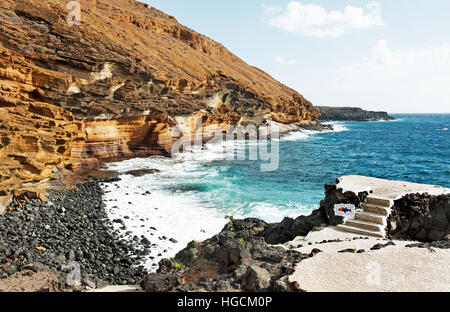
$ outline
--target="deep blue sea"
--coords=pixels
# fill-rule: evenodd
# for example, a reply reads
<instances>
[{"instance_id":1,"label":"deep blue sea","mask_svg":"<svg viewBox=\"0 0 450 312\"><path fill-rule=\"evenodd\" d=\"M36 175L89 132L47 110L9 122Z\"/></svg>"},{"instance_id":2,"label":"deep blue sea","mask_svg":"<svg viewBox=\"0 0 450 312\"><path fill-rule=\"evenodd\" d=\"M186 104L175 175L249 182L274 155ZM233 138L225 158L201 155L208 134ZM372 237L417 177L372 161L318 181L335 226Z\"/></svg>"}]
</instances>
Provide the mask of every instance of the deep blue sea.
<instances>
[{"instance_id":1,"label":"deep blue sea","mask_svg":"<svg viewBox=\"0 0 450 312\"><path fill-rule=\"evenodd\" d=\"M437 185L450 187L450 114L435 115L393 115L399 120L390 122L359 122L335 123L337 131L322 133L291 133L279 141L280 158L278 171L262 172L259 161L226 161L217 157L222 151L222 145L208 145L203 152L192 159L188 157L172 159L157 157L130 160L111 164L109 168L124 172L131 169L148 168L161 169L160 173L137 178L124 174L118 188L108 187L115 190L106 195L106 201L125 209L110 209L112 218L134 213L137 219L147 215L159 230L158 235L174 236L182 249L189 240L207 238L219 231L226 222L224 215L232 215L236 217L258 217L270 222L280 221L285 216L295 217L317 208L324 197L324 184L344 175L359 175ZM138 230L138 224L131 223L126 227L135 227L138 234L146 234ZM151 196L139 195L150 190Z\"/></svg>"}]
</instances>

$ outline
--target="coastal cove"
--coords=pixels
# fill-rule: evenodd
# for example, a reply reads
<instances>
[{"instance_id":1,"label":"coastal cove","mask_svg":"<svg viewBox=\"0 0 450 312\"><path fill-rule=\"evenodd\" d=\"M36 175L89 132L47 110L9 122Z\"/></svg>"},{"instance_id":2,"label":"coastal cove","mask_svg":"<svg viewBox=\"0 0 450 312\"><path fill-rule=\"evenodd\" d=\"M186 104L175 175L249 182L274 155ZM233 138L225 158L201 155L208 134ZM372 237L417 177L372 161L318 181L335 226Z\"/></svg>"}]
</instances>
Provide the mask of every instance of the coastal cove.
<instances>
[{"instance_id":1,"label":"coastal cove","mask_svg":"<svg viewBox=\"0 0 450 312\"><path fill-rule=\"evenodd\" d=\"M108 168L119 172L121 181L101 184L105 192L104 199L109 218L122 220L124 224L116 224L115 228L130 238L145 236L153 245L145 266L150 270L155 270L160 259L172 257L192 240L202 241L219 232L228 221L227 216L238 218L254 217L269 222L279 222L285 217L296 217L309 214L318 207L323 197L323 184L344 175L353 174L450 187L450 159L447 152L450 141L448 130L450 122L450 115L395 115L398 121L380 122L358 122L334 123L335 131L316 132L308 131L290 133L280 139L280 169L274 172L260 172L259 162L220 160L223 145L207 145L203 151L194 157L186 155L174 159L163 157L140 158L109 164ZM158 169L143 176L137 177L124 173L142 169Z\"/></svg>"}]
</instances>

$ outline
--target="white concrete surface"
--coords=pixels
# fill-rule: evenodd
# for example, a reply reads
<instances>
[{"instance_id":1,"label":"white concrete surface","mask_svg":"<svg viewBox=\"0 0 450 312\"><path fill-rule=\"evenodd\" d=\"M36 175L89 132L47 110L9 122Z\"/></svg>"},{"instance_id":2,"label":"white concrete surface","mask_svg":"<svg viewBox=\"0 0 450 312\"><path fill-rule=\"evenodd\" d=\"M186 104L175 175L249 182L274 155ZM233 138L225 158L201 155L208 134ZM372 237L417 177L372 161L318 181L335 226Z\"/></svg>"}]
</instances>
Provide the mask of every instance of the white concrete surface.
<instances>
[{"instance_id":1,"label":"white concrete surface","mask_svg":"<svg viewBox=\"0 0 450 312\"><path fill-rule=\"evenodd\" d=\"M290 282L297 281L301 288L310 292L413 292L450 291L450 250L415 248L408 248L404 246L416 242L400 241L393 241L397 246L389 246L380 250L370 251L370 248L379 243L386 244L387 240L375 238L352 240L361 236L338 231L333 227L329 227L319 232L312 232L306 237L299 237L287 244L295 247L300 244L304 247L293 249L305 253L309 253L315 248L320 249L322 252L297 264L295 273L290 276ZM345 249L366 250L359 254L337 252ZM339 239L344 241L322 244L316 244L325 240L334 240ZM312 245L308 245L311 241Z\"/></svg>"},{"instance_id":2,"label":"white concrete surface","mask_svg":"<svg viewBox=\"0 0 450 312\"><path fill-rule=\"evenodd\" d=\"M337 187L339 189L343 189L343 192L351 191L356 194L366 191L370 193L370 196L390 199L395 200L399 199L406 195L418 193L421 194L427 193L431 195L435 195L450 194L450 189L440 186L420 184L408 182L387 180L361 176L344 176L340 178Z\"/></svg>"}]
</instances>

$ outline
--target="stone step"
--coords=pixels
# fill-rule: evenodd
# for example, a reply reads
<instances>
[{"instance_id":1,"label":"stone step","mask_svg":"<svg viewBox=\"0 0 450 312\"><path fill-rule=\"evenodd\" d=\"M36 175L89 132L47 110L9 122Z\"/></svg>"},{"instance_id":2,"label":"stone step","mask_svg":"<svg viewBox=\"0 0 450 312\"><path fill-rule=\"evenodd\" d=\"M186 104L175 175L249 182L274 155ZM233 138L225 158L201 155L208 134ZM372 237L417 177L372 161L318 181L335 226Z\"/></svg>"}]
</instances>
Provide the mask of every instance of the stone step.
<instances>
[{"instance_id":1,"label":"stone step","mask_svg":"<svg viewBox=\"0 0 450 312\"><path fill-rule=\"evenodd\" d=\"M377 224L383 225L385 224L384 219L384 217L378 214L376 214L368 212L356 212L355 217L356 220L359 220Z\"/></svg>"},{"instance_id":2,"label":"stone step","mask_svg":"<svg viewBox=\"0 0 450 312\"><path fill-rule=\"evenodd\" d=\"M353 226L351 227L359 228L364 230L368 230L382 233L384 230L384 229L383 225L376 224L369 222L358 220L346 220L344 225Z\"/></svg>"},{"instance_id":3,"label":"stone step","mask_svg":"<svg viewBox=\"0 0 450 312\"><path fill-rule=\"evenodd\" d=\"M390 208L385 207L371 204L365 203L364 204L363 202L362 207L364 211L373 213L378 214L384 216L389 216L390 214Z\"/></svg>"},{"instance_id":4,"label":"stone step","mask_svg":"<svg viewBox=\"0 0 450 312\"><path fill-rule=\"evenodd\" d=\"M366 199L366 203L369 204L376 205L384 207L391 208L393 205L393 201L389 199L380 198L368 196Z\"/></svg>"},{"instance_id":5,"label":"stone step","mask_svg":"<svg viewBox=\"0 0 450 312\"><path fill-rule=\"evenodd\" d=\"M347 225L337 225L336 228L337 229L341 231L355 234L369 236L380 238L384 238L384 234L382 232L376 231L367 230Z\"/></svg>"}]
</instances>

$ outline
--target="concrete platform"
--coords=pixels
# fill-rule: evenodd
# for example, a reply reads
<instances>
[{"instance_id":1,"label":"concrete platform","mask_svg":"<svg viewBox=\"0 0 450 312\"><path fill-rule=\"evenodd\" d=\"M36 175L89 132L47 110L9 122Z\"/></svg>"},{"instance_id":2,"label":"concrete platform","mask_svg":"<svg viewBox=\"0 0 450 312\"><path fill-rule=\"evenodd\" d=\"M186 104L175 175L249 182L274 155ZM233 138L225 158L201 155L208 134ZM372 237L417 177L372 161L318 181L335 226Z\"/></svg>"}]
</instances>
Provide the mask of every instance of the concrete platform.
<instances>
[{"instance_id":1,"label":"concrete platform","mask_svg":"<svg viewBox=\"0 0 450 312\"><path fill-rule=\"evenodd\" d=\"M396 246L388 246L379 250L371 251L370 248L379 243L386 244L388 240L371 237L358 239L362 236L339 231L333 227L329 227L319 232L310 232L307 237L298 237L287 244L293 246L304 245L300 248L293 249L303 253L309 253L314 249L318 249L322 252L297 264L295 272L289 278L291 282L297 281L301 288L310 292L430 292L434 291L441 292L450 292L450 250L414 248L408 248L404 246L415 242L403 241L393 241ZM365 253L338 253L344 249L365 250ZM320 244L324 240L336 240L337 238L343 241Z\"/></svg>"},{"instance_id":2,"label":"concrete platform","mask_svg":"<svg viewBox=\"0 0 450 312\"><path fill-rule=\"evenodd\" d=\"M355 216L355 220L344 219L344 224L337 226L337 229L346 232L384 238L386 235L385 231L387 224L387 220L391 212L391 209L394 205L394 201L403 197L409 194L422 194L427 193L431 195L435 195L450 194L450 189L439 186L421 184L399 181L394 181L374 178L361 176L343 176L337 180L339 181L336 187L344 192L351 192L356 195L362 192L367 192L366 202L362 203L362 209L357 210Z\"/></svg>"},{"instance_id":3,"label":"concrete platform","mask_svg":"<svg viewBox=\"0 0 450 312\"><path fill-rule=\"evenodd\" d=\"M342 176L339 180L337 187L343 189L344 192L350 191L356 194L366 191L371 193L371 197L377 197L395 200L399 199L408 194L412 194L417 193L422 194L427 193L431 195L435 195L450 194L450 189L439 186L422 184L400 181L395 181L375 178L360 176Z\"/></svg>"}]
</instances>

